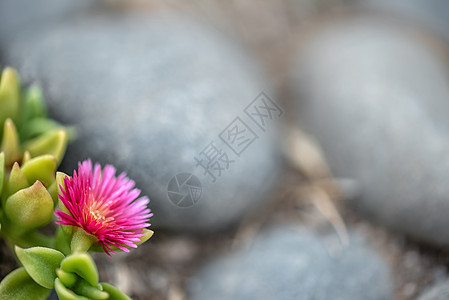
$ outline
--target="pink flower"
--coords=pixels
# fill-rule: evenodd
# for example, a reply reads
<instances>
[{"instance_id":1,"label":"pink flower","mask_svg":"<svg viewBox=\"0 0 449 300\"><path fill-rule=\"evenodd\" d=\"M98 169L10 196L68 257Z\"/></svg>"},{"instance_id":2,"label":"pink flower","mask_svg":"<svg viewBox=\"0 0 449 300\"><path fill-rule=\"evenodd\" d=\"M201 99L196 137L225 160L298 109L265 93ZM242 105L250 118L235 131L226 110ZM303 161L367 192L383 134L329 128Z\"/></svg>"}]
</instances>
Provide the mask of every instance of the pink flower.
<instances>
[{"instance_id":1,"label":"pink flower","mask_svg":"<svg viewBox=\"0 0 449 300\"><path fill-rule=\"evenodd\" d=\"M70 214L64 212L58 209L55 214L59 217L58 224L75 226L83 229L87 233L96 237L106 253L114 252L110 247L115 246L129 253L128 247L138 247L135 243L140 241L139 237L143 236L143 228L150 226L149 218L153 215L147 205L150 201L146 196L136 199L140 194L140 190L134 188L135 182L128 178L124 172L115 178L116 169L110 165L105 165L103 172L98 162L93 169L91 159L78 164L78 175L75 169L72 177L66 177L64 181L65 189L61 187L62 194L57 195Z\"/></svg>"}]
</instances>

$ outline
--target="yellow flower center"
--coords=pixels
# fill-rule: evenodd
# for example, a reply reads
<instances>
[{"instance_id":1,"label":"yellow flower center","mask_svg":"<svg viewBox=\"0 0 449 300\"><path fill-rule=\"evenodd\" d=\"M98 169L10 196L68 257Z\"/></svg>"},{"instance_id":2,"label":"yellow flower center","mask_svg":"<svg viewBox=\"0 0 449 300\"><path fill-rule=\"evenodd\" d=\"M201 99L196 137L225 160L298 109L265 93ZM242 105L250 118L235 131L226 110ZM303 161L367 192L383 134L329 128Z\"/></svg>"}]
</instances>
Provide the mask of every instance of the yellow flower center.
<instances>
[{"instance_id":1,"label":"yellow flower center","mask_svg":"<svg viewBox=\"0 0 449 300\"><path fill-rule=\"evenodd\" d=\"M106 219L101 213L98 209L92 209L91 207L90 211L91 215L98 221L104 221Z\"/></svg>"}]
</instances>

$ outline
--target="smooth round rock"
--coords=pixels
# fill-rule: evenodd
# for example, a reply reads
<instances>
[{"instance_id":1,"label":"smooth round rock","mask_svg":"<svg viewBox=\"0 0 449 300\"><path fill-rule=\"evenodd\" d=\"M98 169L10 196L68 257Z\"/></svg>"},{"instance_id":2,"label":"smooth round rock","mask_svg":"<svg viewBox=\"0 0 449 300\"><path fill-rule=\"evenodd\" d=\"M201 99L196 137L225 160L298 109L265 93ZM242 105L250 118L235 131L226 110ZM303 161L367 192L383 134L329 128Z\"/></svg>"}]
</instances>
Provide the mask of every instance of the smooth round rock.
<instances>
[{"instance_id":1,"label":"smooth round rock","mask_svg":"<svg viewBox=\"0 0 449 300\"><path fill-rule=\"evenodd\" d=\"M449 246L449 130L449 67L443 55L448 50L437 42L432 44L430 38L424 39L411 29L400 26L400 22L374 17L354 17L331 24L305 43L299 55L292 84L297 101L295 113L299 125L315 137L321 146L333 172L338 177L355 179L360 186L361 196L348 202L365 214L394 229L421 240L438 245Z\"/></svg>"},{"instance_id":2,"label":"smooth round rock","mask_svg":"<svg viewBox=\"0 0 449 300\"><path fill-rule=\"evenodd\" d=\"M430 287L423 292L420 296L415 299L417 300L445 300L449 299L449 281L444 281L435 284Z\"/></svg>"},{"instance_id":3,"label":"smooth round rock","mask_svg":"<svg viewBox=\"0 0 449 300\"><path fill-rule=\"evenodd\" d=\"M75 1L67 0L42 0L38 1L30 0L0 0L0 42L7 42L9 38L13 38L22 35L27 31L46 24L52 24L52 26L56 26L64 19L77 14L84 12L97 6L100 1L80 0Z\"/></svg>"},{"instance_id":4,"label":"smooth round rock","mask_svg":"<svg viewBox=\"0 0 449 300\"><path fill-rule=\"evenodd\" d=\"M408 19L437 33L449 40L449 20L448 16L449 10L449 2L445 0L357 0L356 3L365 8L375 9L378 11L385 12L395 16Z\"/></svg>"},{"instance_id":5,"label":"smooth round rock","mask_svg":"<svg viewBox=\"0 0 449 300\"><path fill-rule=\"evenodd\" d=\"M195 300L215 299L220 300L234 299L245 300L257 299L261 300L268 299L288 300L292 299L341 300L383 300L392 299L392 291L389 268L381 258L371 249L360 235L352 233L350 246L343 249L336 239L328 240L329 237L319 235L307 229L293 225L276 227L262 232L248 246L219 258L214 258L199 269L187 283L188 300Z\"/></svg>"},{"instance_id":6,"label":"smooth round rock","mask_svg":"<svg viewBox=\"0 0 449 300\"><path fill-rule=\"evenodd\" d=\"M65 171L71 172L77 165L77 161L90 157L95 161L114 164L121 171L125 171L151 200L150 206L155 214L152 223L177 230L208 231L220 230L238 222L245 214L258 208L270 197L279 181L281 155L278 146L279 132L277 128L283 112L275 100L264 97L255 99L262 92L272 95L261 71L244 49L214 30L187 20L149 16L111 16L97 15L64 23L59 26L18 38L5 46L3 59L18 69L26 81L36 81L42 86L53 116L67 124L74 124L78 129L79 137L69 148L63 166ZM197 180L192 180L181 174L193 174ZM255 105L263 116L255 116Z\"/></svg>"}]
</instances>

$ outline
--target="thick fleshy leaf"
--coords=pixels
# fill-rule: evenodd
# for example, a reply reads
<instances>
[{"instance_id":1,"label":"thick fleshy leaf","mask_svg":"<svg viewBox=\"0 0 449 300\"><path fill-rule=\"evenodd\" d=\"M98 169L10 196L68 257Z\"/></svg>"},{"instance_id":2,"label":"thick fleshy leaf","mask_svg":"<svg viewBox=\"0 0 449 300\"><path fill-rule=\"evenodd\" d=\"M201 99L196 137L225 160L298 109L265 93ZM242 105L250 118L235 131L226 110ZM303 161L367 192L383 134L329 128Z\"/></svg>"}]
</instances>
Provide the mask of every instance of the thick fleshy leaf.
<instances>
[{"instance_id":1,"label":"thick fleshy leaf","mask_svg":"<svg viewBox=\"0 0 449 300\"><path fill-rule=\"evenodd\" d=\"M54 237L46 235L36 231L30 231L28 232L27 232L18 239L15 240L17 245L23 248L40 247L42 247L53 248L54 244ZM16 228L21 226L15 226Z\"/></svg>"},{"instance_id":2,"label":"thick fleshy leaf","mask_svg":"<svg viewBox=\"0 0 449 300\"><path fill-rule=\"evenodd\" d=\"M60 252L56 250L50 248L40 247L36 247L25 249L16 246L15 251L17 256L29 275L35 282L44 287L50 289L54 288L54 282L56 278L56 269L60 266L61 262L64 258L64 255Z\"/></svg>"},{"instance_id":3,"label":"thick fleshy leaf","mask_svg":"<svg viewBox=\"0 0 449 300\"><path fill-rule=\"evenodd\" d=\"M28 88L25 92L21 112L22 121L30 120L36 118L43 118L47 117L47 109L40 87L33 85Z\"/></svg>"},{"instance_id":4,"label":"thick fleshy leaf","mask_svg":"<svg viewBox=\"0 0 449 300\"><path fill-rule=\"evenodd\" d=\"M2 195L4 183L5 177L5 157L3 152L0 152L0 196Z\"/></svg>"},{"instance_id":5,"label":"thick fleshy leaf","mask_svg":"<svg viewBox=\"0 0 449 300\"><path fill-rule=\"evenodd\" d=\"M4 122L8 118L16 119L19 111L19 99L20 81L16 71L11 68L5 68L1 74L0 83L0 107L2 108L0 111L0 126L3 126Z\"/></svg>"},{"instance_id":6,"label":"thick fleshy leaf","mask_svg":"<svg viewBox=\"0 0 449 300\"><path fill-rule=\"evenodd\" d=\"M17 192L22 189L26 188L30 185L29 184L25 176L21 170L18 163L16 162L15 162L11 170L10 175L6 184L5 191L3 195L3 196L5 200L11 195Z\"/></svg>"},{"instance_id":7,"label":"thick fleshy leaf","mask_svg":"<svg viewBox=\"0 0 449 300\"><path fill-rule=\"evenodd\" d=\"M27 151L25 151L23 155L22 161L22 165L26 164L30 159L31 161L31 156L29 152Z\"/></svg>"},{"instance_id":8,"label":"thick fleshy leaf","mask_svg":"<svg viewBox=\"0 0 449 300\"><path fill-rule=\"evenodd\" d=\"M57 188L57 184L55 180L47 189L53 200L55 208L57 206L58 202Z\"/></svg>"},{"instance_id":9,"label":"thick fleshy leaf","mask_svg":"<svg viewBox=\"0 0 449 300\"><path fill-rule=\"evenodd\" d=\"M98 284L98 272L95 264L91 256L86 253L75 253L69 256L68 256L62 261L61 265L61 269L66 272L75 273L85 280L94 287Z\"/></svg>"},{"instance_id":10,"label":"thick fleshy leaf","mask_svg":"<svg viewBox=\"0 0 449 300\"><path fill-rule=\"evenodd\" d=\"M62 172L58 172L57 171L56 175L57 195L62 195L64 189L65 191L65 186L64 179L69 176L66 174ZM66 225L60 225L64 232L68 237L71 237L72 233L72 227L74 226ZM69 210L65 207L62 201L61 201L58 196L58 208L63 212L70 215L70 214Z\"/></svg>"},{"instance_id":11,"label":"thick fleshy leaf","mask_svg":"<svg viewBox=\"0 0 449 300\"><path fill-rule=\"evenodd\" d=\"M153 231L145 228L144 227L143 232L144 236L140 237L140 242L137 242L136 245L140 245L142 244L152 237L154 233Z\"/></svg>"},{"instance_id":12,"label":"thick fleshy leaf","mask_svg":"<svg viewBox=\"0 0 449 300\"><path fill-rule=\"evenodd\" d=\"M107 292L103 291L103 287L99 284L95 287L91 286L88 282L83 279L79 279L73 288L71 289L78 295L84 296L90 299L100 300L104 300L109 299L109 295Z\"/></svg>"},{"instance_id":13,"label":"thick fleshy leaf","mask_svg":"<svg viewBox=\"0 0 449 300\"><path fill-rule=\"evenodd\" d=\"M65 185L64 180L67 176L68 177L70 176L68 175L63 172L57 172L56 175L57 190L58 194L61 194L64 188L65 191ZM60 209L62 210L61 206Z\"/></svg>"},{"instance_id":14,"label":"thick fleshy leaf","mask_svg":"<svg viewBox=\"0 0 449 300\"><path fill-rule=\"evenodd\" d=\"M109 295L109 296L108 300L132 300L131 298L114 286L107 283L101 283L102 287L103 287L103 291L107 292Z\"/></svg>"},{"instance_id":15,"label":"thick fleshy leaf","mask_svg":"<svg viewBox=\"0 0 449 300\"><path fill-rule=\"evenodd\" d=\"M20 143L17 131L15 126L12 120L9 118L5 120L4 125L0 151L4 152L5 156L5 164L8 166L12 165L16 161L20 159L22 155L20 149Z\"/></svg>"},{"instance_id":16,"label":"thick fleshy leaf","mask_svg":"<svg viewBox=\"0 0 449 300\"><path fill-rule=\"evenodd\" d=\"M57 130L65 130L65 127L60 124L52 119L42 118L34 118L36 119L29 120L20 128L19 135L23 141L33 139L38 137L49 132Z\"/></svg>"},{"instance_id":17,"label":"thick fleshy leaf","mask_svg":"<svg viewBox=\"0 0 449 300\"><path fill-rule=\"evenodd\" d=\"M55 289L57 293L59 300L89 300L88 298L81 296L80 296L76 294L72 291L64 286L58 278L56 278L55 283Z\"/></svg>"},{"instance_id":18,"label":"thick fleshy leaf","mask_svg":"<svg viewBox=\"0 0 449 300\"><path fill-rule=\"evenodd\" d=\"M47 188L52 184L55 179L55 174L57 166L57 163L54 157L50 155L44 155L33 158L23 165L21 169L23 173L29 182L34 182L38 180L43 183Z\"/></svg>"},{"instance_id":19,"label":"thick fleshy leaf","mask_svg":"<svg viewBox=\"0 0 449 300\"><path fill-rule=\"evenodd\" d=\"M68 255L71 253L70 244L70 243L67 237L60 226L57 229L56 233L55 242L55 249L59 250L60 251L66 255Z\"/></svg>"},{"instance_id":20,"label":"thick fleshy leaf","mask_svg":"<svg viewBox=\"0 0 449 300\"><path fill-rule=\"evenodd\" d=\"M23 189L10 196L6 201L5 206L5 213L8 219L12 222L20 226L20 229L30 229L42 226L50 222L53 214L53 201L50 195L41 182L36 181L33 185L25 189Z\"/></svg>"},{"instance_id":21,"label":"thick fleshy leaf","mask_svg":"<svg viewBox=\"0 0 449 300\"><path fill-rule=\"evenodd\" d=\"M56 272L57 276L61 282L65 287L70 288L74 286L78 279L80 279L81 278L73 273L69 273L64 271L59 268L55 270L57 271Z\"/></svg>"},{"instance_id":22,"label":"thick fleshy leaf","mask_svg":"<svg viewBox=\"0 0 449 300\"><path fill-rule=\"evenodd\" d=\"M58 130L53 130L46 133L28 142L23 146L24 150L29 151L32 157L48 154L52 155L56 159L58 166L61 161L65 153L68 140L67 132L63 129L56 129Z\"/></svg>"},{"instance_id":23,"label":"thick fleshy leaf","mask_svg":"<svg viewBox=\"0 0 449 300\"><path fill-rule=\"evenodd\" d=\"M0 283L0 299L5 300L27 300L31 299L36 300L46 300L51 290L43 287L36 283L28 274L24 268L20 268L15 270L6 276Z\"/></svg>"},{"instance_id":24,"label":"thick fleshy leaf","mask_svg":"<svg viewBox=\"0 0 449 300\"><path fill-rule=\"evenodd\" d=\"M62 194L62 190L60 189L65 189L64 178L69 177L68 175L62 172L57 172L56 175L57 192L59 196L60 195ZM67 238L69 238L72 236L73 226L69 225L60 225ZM70 213L68 210L60 200L58 200L58 208L63 212L70 215Z\"/></svg>"}]
</instances>

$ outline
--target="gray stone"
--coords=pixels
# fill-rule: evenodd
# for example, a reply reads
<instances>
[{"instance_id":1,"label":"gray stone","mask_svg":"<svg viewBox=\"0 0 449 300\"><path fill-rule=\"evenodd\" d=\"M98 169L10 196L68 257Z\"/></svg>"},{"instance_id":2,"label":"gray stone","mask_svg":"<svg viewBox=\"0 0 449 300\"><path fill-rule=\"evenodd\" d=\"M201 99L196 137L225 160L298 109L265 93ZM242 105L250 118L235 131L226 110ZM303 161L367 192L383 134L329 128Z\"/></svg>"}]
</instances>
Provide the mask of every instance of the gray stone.
<instances>
[{"instance_id":1,"label":"gray stone","mask_svg":"<svg viewBox=\"0 0 449 300\"><path fill-rule=\"evenodd\" d=\"M243 110L263 91L270 92L261 71L243 49L214 30L190 21L152 16L111 16L97 15L78 21L69 21L55 28L17 38L5 47L3 59L18 69L26 81L36 81L42 86L53 117L78 126L79 138L71 145L63 165L66 172L74 169L77 161L88 157L103 163L112 163L129 175L152 201L150 205L155 214L153 224L179 230L213 231L222 229L237 222L247 213L259 207L269 198L279 180L281 154L277 146L279 113L272 112L272 120L265 119L267 127L264 132ZM201 197L195 204L185 201L179 204L192 207L177 207L167 198L167 188L171 178L182 172L195 174L203 187ZM249 145L246 136L238 135L240 157L220 140L219 135L238 116L258 137ZM204 165L208 162L202 152L211 142L223 153L215 159L222 169L219 177L218 164L210 164L210 170L216 181L196 162L195 157ZM190 187L183 185L180 194L187 195ZM239 124L238 130L250 131ZM199 190L190 189L194 195Z\"/></svg>"},{"instance_id":2,"label":"gray stone","mask_svg":"<svg viewBox=\"0 0 449 300\"><path fill-rule=\"evenodd\" d=\"M445 300L449 299L449 281L443 281L445 282L440 282L433 285L422 293L416 300Z\"/></svg>"},{"instance_id":3,"label":"gray stone","mask_svg":"<svg viewBox=\"0 0 449 300\"><path fill-rule=\"evenodd\" d=\"M53 26L57 26L59 22L70 16L75 15L80 12L84 12L96 6L99 1L83 0L71 1L73 0L42 0L38 1L30 0L0 0L0 42L6 42L8 38L24 34L24 32L46 24L51 24Z\"/></svg>"},{"instance_id":4,"label":"gray stone","mask_svg":"<svg viewBox=\"0 0 449 300\"><path fill-rule=\"evenodd\" d=\"M439 245L449 246L449 199L449 122L447 116L449 109L449 69L443 55L448 49L433 47L439 44L428 43L431 39L423 39L410 28L401 27L398 22L391 22L386 19L361 16L350 18L331 25L317 34L304 45L296 66L293 84L297 101L296 115L301 126L315 137L322 147L335 176L355 179L360 186L361 197L348 200L352 205L367 215L394 229L424 241Z\"/></svg>"},{"instance_id":5,"label":"gray stone","mask_svg":"<svg viewBox=\"0 0 449 300\"><path fill-rule=\"evenodd\" d=\"M302 227L284 225L261 232L248 246L223 257L214 259L199 269L187 282L188 300L225 299L249 300L253 299L306 300L361 300L380 300L392 298L392 291L389 268L385 263L367 244L361 236L355 233L350 234L351 242L347 248L342 248L334 237L317 235L313 232Z\"/></svg>"},{"instance_id":6,"label":"gray stone","mask_svg":"<svg viewBox=\"0 0 449 300\"><path fill-rule=\"evenodd\" d=\"M445 0L357 0L357 3L363 7L373 8L382 12L386 12L392 15L408 19L416 24L432 30L449 40L449 1Z\"/></svg>"}]
</instances>

